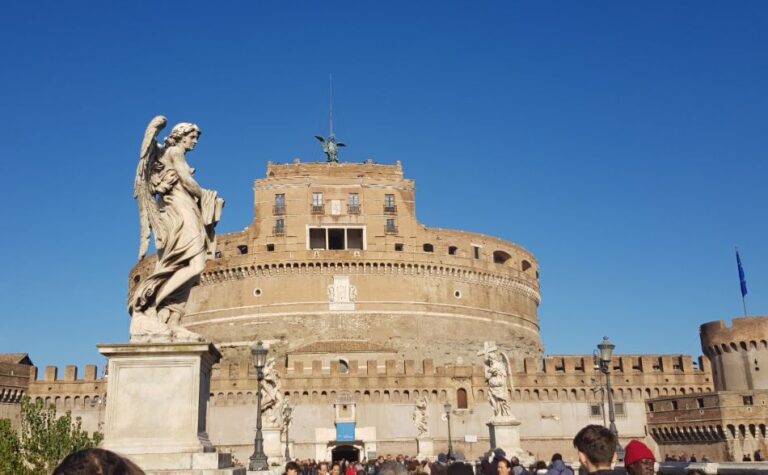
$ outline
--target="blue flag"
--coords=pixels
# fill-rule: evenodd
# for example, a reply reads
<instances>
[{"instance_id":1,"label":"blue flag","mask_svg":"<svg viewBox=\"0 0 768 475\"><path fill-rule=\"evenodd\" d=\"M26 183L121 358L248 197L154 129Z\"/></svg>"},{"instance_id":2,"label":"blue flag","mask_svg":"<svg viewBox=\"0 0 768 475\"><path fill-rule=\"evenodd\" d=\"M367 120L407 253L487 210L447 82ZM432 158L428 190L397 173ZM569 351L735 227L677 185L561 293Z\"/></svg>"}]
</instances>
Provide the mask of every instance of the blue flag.
<instances>
[{"instance_id":1,"label":"blue flag","mask_svg":"<svg viewBox=\"0 0 768 475\"><path fill-rule=\"evenodd\" d=\"M747 294L747 289L745 275L742 265L738 250L736 250L736 255L740 285L742 297L745 297Z\"/></svg>"}]
</instances>

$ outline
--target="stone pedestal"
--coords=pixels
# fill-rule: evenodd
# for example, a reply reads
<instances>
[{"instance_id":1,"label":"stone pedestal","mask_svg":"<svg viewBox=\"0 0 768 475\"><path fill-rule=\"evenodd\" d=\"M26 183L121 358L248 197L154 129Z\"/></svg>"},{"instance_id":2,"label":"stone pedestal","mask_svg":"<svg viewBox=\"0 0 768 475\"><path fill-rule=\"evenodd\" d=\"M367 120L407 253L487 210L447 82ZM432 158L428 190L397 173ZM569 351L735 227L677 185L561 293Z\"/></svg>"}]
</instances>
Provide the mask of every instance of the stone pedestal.
<instances>
[{"instance_id":1,"label":"stone pedestal","mask_svg":"<svg viewBox=\"0 0 768 475\"><path fill-rule=\"evenodd\" d=\"M245 473L244 469L231 469L231 455L216 453L206 433L206 411L210 388L211 366L221 358L221 354L210 343L177 343L155 344L134 344L98 345L99 351L109 359L107 383L107 399L103 447L130 458L149 474L167 471L180 474L215 473Z\"/></svg>"},{"instance_id":2,"label":"stone pedestal","mask_svg":"<svg viewBox=\"0 0 768 475\"><path fill-rule=\"evenodd\" d=\"M519 427L521 423L515 417L494 419L486 424L489 428L490 441L491 449L500 448L506 452L508 459L515 455L525 467L535 461L532 455L522 449L520 440Z\"/></svg>"},{"instance_id":3,"label":"stone pedestal","mask_svg":"<svg viewBox=\"0 0 768 475\"><path fill-rule=\"evenodd\" d=\"M416 441L417 443L417 458L420 460L427 458L434 461L434 440L430 437L417 437Z\"/></svg>"}]
</instances>

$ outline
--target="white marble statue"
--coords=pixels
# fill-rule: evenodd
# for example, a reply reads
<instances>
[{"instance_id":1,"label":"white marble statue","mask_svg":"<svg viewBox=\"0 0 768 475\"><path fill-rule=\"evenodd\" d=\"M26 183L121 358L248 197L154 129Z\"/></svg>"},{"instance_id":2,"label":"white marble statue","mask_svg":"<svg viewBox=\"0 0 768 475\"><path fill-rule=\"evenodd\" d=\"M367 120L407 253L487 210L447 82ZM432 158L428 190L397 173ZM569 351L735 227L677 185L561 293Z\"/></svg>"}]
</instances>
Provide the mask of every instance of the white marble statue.
<instances>
[{"instance_id":1,"label":"white marble statue","mask_svg":"<svg viewBox=\"0 0 768 475\"><path fill-rule=\"evenodd\" d=\"M427 406L428 403L426 398L422 397L416 401L412 415L412 419L417 430L418 437L421 437L428 433L428 429Z\"/></svg>"},{"instance_id":2,"label":"white marble statue","mask_svg":"<svg viewBox=\"0 0 768 475\"><path fill-rule=\"evenodd\" d=\"M189 123L177 124L161 146L157 141L158 134L168 124L165 117L157 116L148 124L141 149L141 158L136 172L134 196L138 201L141 227L139 259L143 259L149 248L150 235L154 232L157 262L152 273L144 278L130 291L128 308L131 315L131 343L154 342L203 341L199 335L183 328L180 323L190 290L197 284L207 258L212 257L215 250L214 228L219 220L224 203L214 191L201 188L193 177L195 170L188 165L185 155L194 149L200 135L200 127Z\"/></svg>"},{"instance_id":3,"label":"white marble statue","mask_svg":"<svg viewBox=\"0 0 768 475\"><path fill-rule=\"evenodd\" d=\"M283 395L281 391L281 384L280 377L276 369L276 362L275 358L271 357L267 359L263 372L264 377L262 384L262 410L268 413L267 419L275 426L282 426Z\"/></svg>"},{"instance_id":4,"label":"white marble statue","mask_svg":"<svg viewBox=\"0 0 768 475\"><path fill-rule=\"evenodd\" d=\"M514 419L509 406L509 383L510 365L507 355L498 349L494 342L486 341L482 350L478 352L478 356L482 356L484 364L484 375L489 388L488 397L494 413L493 420L497 420Z\"/></svg>"}]
</instances>

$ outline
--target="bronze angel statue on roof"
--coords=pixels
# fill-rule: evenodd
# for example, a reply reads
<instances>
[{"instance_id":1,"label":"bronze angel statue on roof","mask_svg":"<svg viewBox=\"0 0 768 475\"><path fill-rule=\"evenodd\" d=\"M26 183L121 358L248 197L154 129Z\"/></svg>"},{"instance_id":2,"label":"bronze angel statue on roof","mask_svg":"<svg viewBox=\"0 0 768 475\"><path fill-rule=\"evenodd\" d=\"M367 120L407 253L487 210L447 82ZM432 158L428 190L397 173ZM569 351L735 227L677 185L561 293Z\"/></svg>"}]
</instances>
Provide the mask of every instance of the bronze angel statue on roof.
<instances>
[{"instance_id":1,"label":"bronze angel statue on roof","mask_svg":"<svg viewBox=\"0 0 768 475\"><path fill-rule=\"evenodd\" d=\"M346 144L338 142L337 144L335 137L332 133L327 140L321 136L315 136L316 139L322 143L323 150L327 157L327 162L331 162L338 163L338 147L346 147Z\"/></svg>"},{"instance_id":2,"label":"bronze angel statue on roof","mask_svg":"<svg viewBox=\"0 0 768 475\"><path fill-rule=\"evenodd\" d=\"M201 336L183 328L180 323L190 291L198 282L207 258L212 257L215 251L215 225L219 222L224 202L214 191L201 188L194 178L195 171L186 161L186 153L194 150L201 132L197 125L189 123L178 123L161 145L157 141L158 133L165 128L168 119L159 115L148 124L141 149L141 157L135 177L134 197L138 200L141 229L139 260L143 259L149 248L150 236L154 232L157 260L153 272L142 279L130 290L128 308L131 315L131 342L202 341Z\"/></svg>"}]
</instances>

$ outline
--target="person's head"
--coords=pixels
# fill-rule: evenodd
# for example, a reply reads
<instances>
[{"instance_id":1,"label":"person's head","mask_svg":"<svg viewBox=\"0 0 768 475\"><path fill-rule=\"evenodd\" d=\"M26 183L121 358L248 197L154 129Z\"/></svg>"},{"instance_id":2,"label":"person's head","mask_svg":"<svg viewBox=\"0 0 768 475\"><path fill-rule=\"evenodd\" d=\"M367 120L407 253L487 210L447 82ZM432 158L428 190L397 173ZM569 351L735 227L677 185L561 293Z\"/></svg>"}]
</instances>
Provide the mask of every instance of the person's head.
<instances>
[{"instance_id":1,"label":"person's head","mask_svg":"<svg viewBox=\"0 0 768 475\"><path fill-rule=\"evenodd\" d=\"M379 471L379 475L408 475L407 469L401 464L395 461L387 461L381 465Z\"/></svg>"},{"instance_id":2,"label":"person's head","mask_svg":"<svg viewBox=\"0 0 768 475\"><path fill-rule=\"evenodd\" d=\"M196 124L188 123L178 123L172 130L170 135L165 138L165 145L170 146L179 145L186 151L190 151L194 149L201 133L200 129Z\"/></svg>"},{"instance_id":3,"label":"person's head","mask_svg":"<svg viewBox=\"0 0 768 475\"><path fill-rule=\"evenodd\" d=\"M92 449L85 449L72 453L65 458L53 472L53 475L87 475L91 474L110 475L143 475L146 473L132 462L110 451L93 447Z\"/></svg>"},{"instance_id":4,"label":"person's head","mask_svg":"<svg viewBox=\"0 0 768 475\"><path fill-rule=\"evenodd\" d=\"M473 475L473 471L471 466L462 462L458 462L448 465L447 470L447 475Z\"/></svg>"},{"instance_id":5,"label":"person's head","mask_svg":"<svg viewBox=\"0 0 768 475\"><path fill-rule=\"evenodd\" d=\"M294 461L290 461L286 464L285 469L285 474L288 475L298 475L301 471L300 467L298 463Z\"/></svg>"},{"instance_id":6,"label":"person's head","mask_svg":"<svg viewBox=\"0 0 768 475\"><path fill-rule=\"evenodd\" d=\"M504 450L500 448L496 448L494 451L494 459L499 460L506 457L506 454Z\"/></svg>"},{"instance_id":7,"label":"person's head","mask_svg":"<svg viewBox=\"0 0 768 475\"><path fill-rule=\"evenodd\" d=\"M580 430L575 437L573 441L573 446L577 449L580 463L585 466L588 472L593 472L599 469L610 469L612 463L614 459L617 442L616 436L608 429L599 425L588 425Z\"/></svg>"},{"instance_id":8,"label":"person's head","mask_svg":"<svg viewBox=\"0 0 768 475\"><path fill-rule=\"evenodd\" d=\"M627 472L631 475L654 475L654 471L655 457L652 451L643 443L637 440L631 440L625 448L625 455L624 462Z\"/></svg>"},{"instance_id":9,"label":"person's head","mask_svg":"<svg viewBox=\"0 0 768 475\"><path fill-rule=\"evenodd\" d=\"M551 458L551 462L560 461L562 461L562 455L559 453L554 453Z\"/></svg>"},{"instance_id":10,"label":"person's head","mask_svg":"<svg viewBox=\"0 0 768 475\"><path fill-rule=\"evenodd\" d=\"M327 474L329 469L328 464L327 462L320 462L318 466L318 469L319 473L323 474Z\"/></svg>"},{"instance_id":11,"label":"person's head","mask_svg":"<svg viewBox=\"0 0 768 475\"><path fill-rule=\"evenodd\" d=\"M499 460L498 459L497 470L497 474L500 475L509 475L511 471L512 466L510 462L507 459L503 458Z\"/></svg>"},{"instance_id":12,"label":"person's head","mask_svg":"<svg viewBox=\"0 0 768 475\"><path fill-rule=\"evenodd\" d=\"M515 456L514 456L510 458L510 464L512 467L519 466L520 464L519 458Z\"/></svg>"},{"instance_id":13,"label":"person's head","mask_svg":"<svg viewBox=\"0 0 768 475\"><path fill-rule=\"evenodd\" d=\"M331 474L334 475L339 475L341 471L341 467L339 462L333 462L331 469Z\"/></svg>"}]
</instances>

